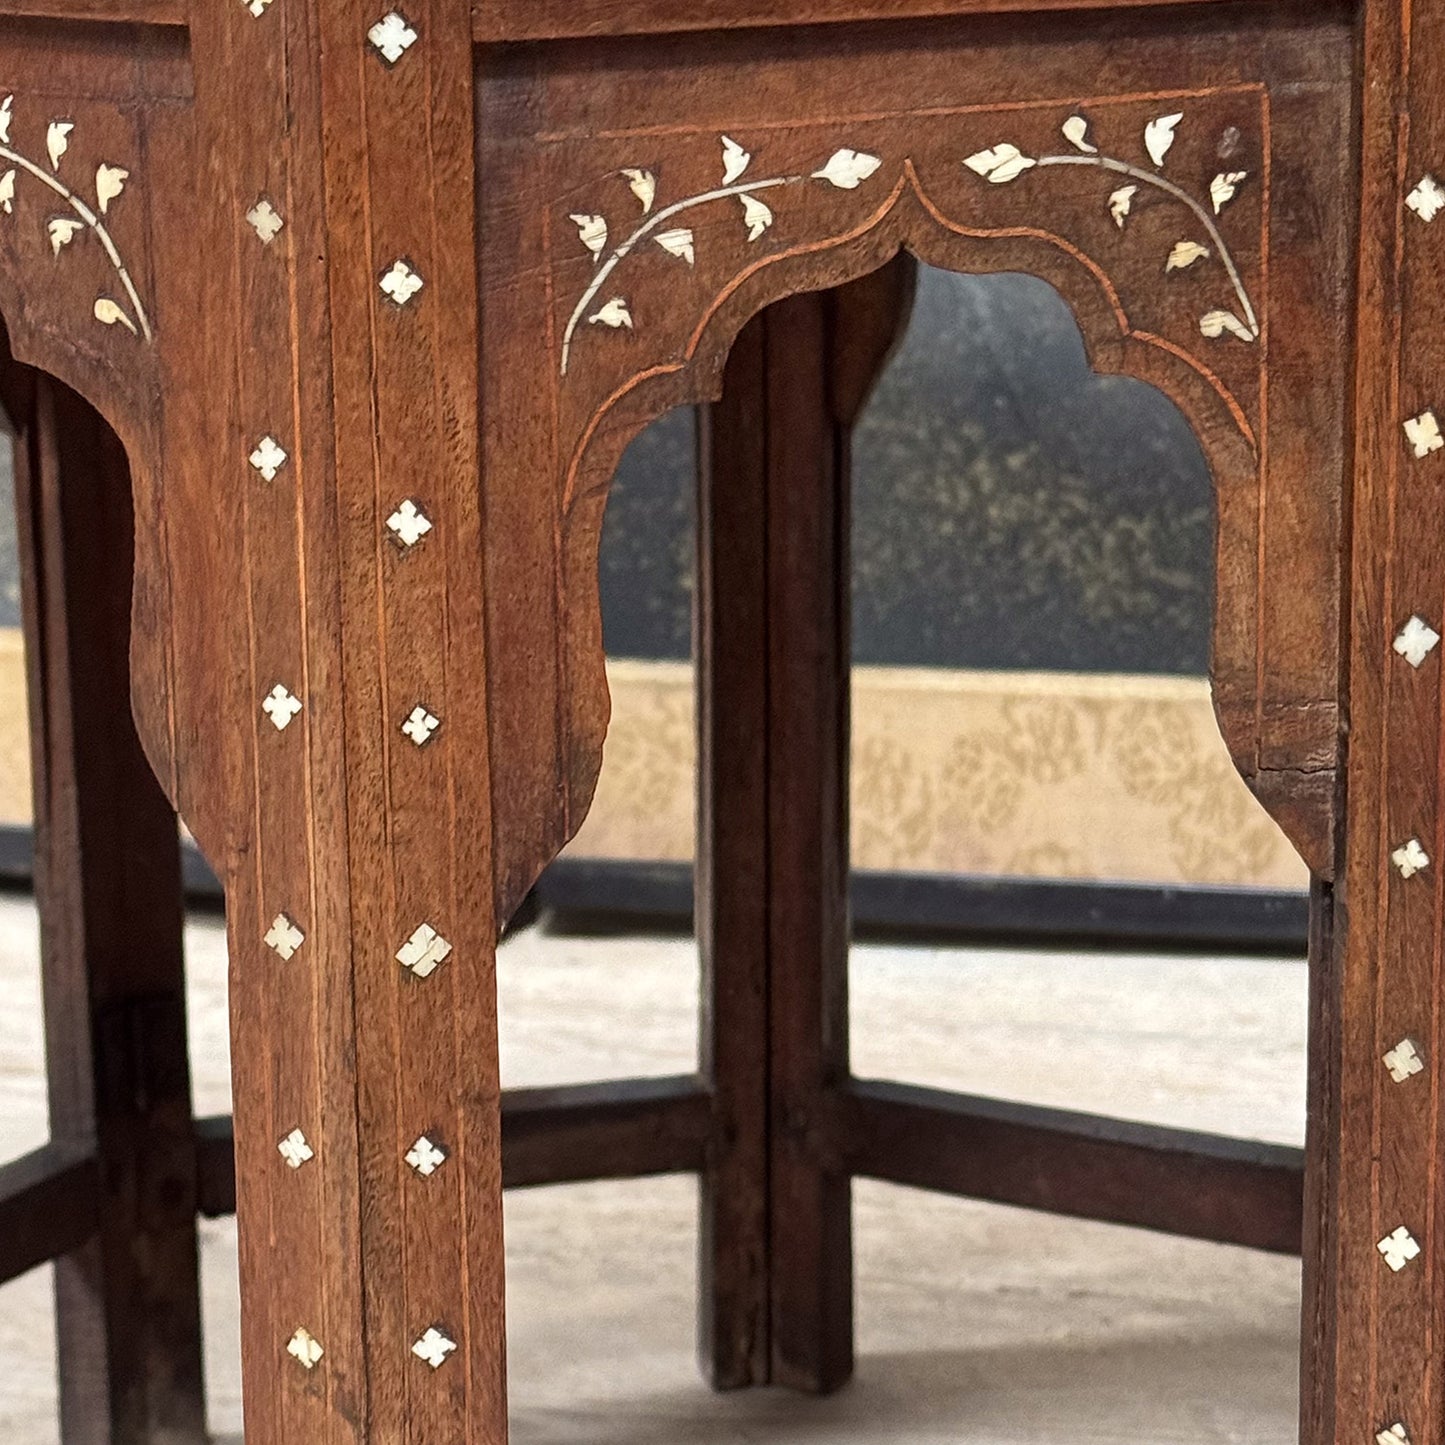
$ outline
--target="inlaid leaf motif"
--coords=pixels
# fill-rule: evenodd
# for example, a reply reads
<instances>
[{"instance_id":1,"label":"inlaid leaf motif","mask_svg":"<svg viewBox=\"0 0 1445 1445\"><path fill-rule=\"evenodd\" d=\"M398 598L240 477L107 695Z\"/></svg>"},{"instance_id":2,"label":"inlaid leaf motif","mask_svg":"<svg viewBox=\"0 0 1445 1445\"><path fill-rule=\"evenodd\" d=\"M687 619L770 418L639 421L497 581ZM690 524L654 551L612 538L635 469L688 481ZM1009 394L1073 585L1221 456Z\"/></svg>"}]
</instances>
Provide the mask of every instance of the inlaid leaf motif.
<instances>
[{"instance_id":1,"label":"inlaid leaf motif","mask_svg":"<svg viewBox=\"0 0 1445 1445\"><path fill-rule=\"evenodd\" d=\"M813 178L826 180L836 187L849 190L857 188L861 181L875 173L882 163L878 157L848 148L842 148L833 153L824 167L812 174Z\"/></svg>"},{"instance_id":2,"label":"inlaid leaf motif","mask_svg":"<svg viewBox=\"0 0 1445 1445\"><path fill-rule=\"evenodd\" d=\"M1245 342L1254 342L1255 334L1246 323L1229 311L1217 310L1208 313L1200 319L1200 330L1207 338L1217 338L1227 332Z\"/></svg>"},{"instance_id":3,"label":"inlaid leaf motif","mask_svg":"<svg viewBox=\"0 0 1445 1445\"><path fill-rule=\"evenodd\" d=\"M58 171L61 160L69 147L69 136L75 125L69 121L54 120L48 125L46 145L52 168Z\"/></svg>"},{"instance_id":4,"label":"inlaid leaf motif","mask_svg":"<svg viewBox=\"0 0 1445 1445\"><path fill-rule=\"evenodd\" d=\"M574 213L569 218L577 225L580 240L595 258L599 257L608 242L608 226L604 217L597 215Z\"/></svg>"},{"instance_id":5,"label":"inlaid leaf motif","mask_svg":"<svg viewBox=\"0 0 1445 1445\"><path fill-rule=\"evenodd\" d=\"M63 248L71 243L75 236L83 227L83 223L76 218L64 217L54 217L47 222L47 232L54 252L57 256Z\"/></svg>"},{"instance_id":6,"label":"inlaid leaf motif","mask_svg":"<svg viewBox=\"0 0 1445 1445\"><path fill-rule=\"evenodd\" d=\"M1208 247L1191 240L1181 240L1175 244L1167 259L1165 267L1166 273L1187 268L1209 254Z\"/></svg>"},{"instance_id":7,"label":"inlaid leaf motif","mask_svg":"<svg viewBox=\"0 0 1445 1445\"><path fill-rule=\"evenodd\" d=\"M122 194L131 172L120 166L102 162L95 169L95 199L93 208L86 197L60 178L61 163L69 150L75 122L64 118L50 118L45 129L45 152L52 174L47 174L41 161L21 153L11 138L16 96L7 93L0 101L0 216L15 215L20 172L26 172L69 207L60 214L45 216L42 226L56 258L83 232L92 232L125 295L126 303L104 296L95 315L107 325L119 325L149 342L154 339L145 306L104 218L110 205Z\"/></svg>"},{"instance_id":8,"label":"inlaid leaf motif","mask_svg":"<svg viewBox=\"0 0 1445 1445\"><path fill-rule=\"evenodd\" d=\"M1210 195L1215 215L1219 214L1227 203L1234 198L1239 185L1247 178L1247 172L1237 171L1221 173L1215 176L1210 185Z\"/></svg>"},{"instance_id":9,"label":"inlaid leaf motif","mask_svg":"<svg viewBox=\"0 0 1445 1445\"><path fill-rule=\"evenodd\" d=\"M630 329L634 326L627 301L622 297L616 296L608 301L597 311L588 317L589 324L601 324L614 329L624 327Z\"/></svg>"},{"instance_id":10,"label":"inlaid leaf motif","mask_svg":"<svg viewBox=\"0 0 1445 1445\"><path fill-rule=\"evenodd\" d=\"M1098 147L1088 141L1089 122L1084 116L1076 114L1069 117L1064 123L1061 129L1064 136L1076 149L1089 154L1098 154Z\"/></svg>"},{"instance_id":11,"label":"inlaid leaf motif","mask_svg":"<svg viewBox=\"0 0 1445 1445\"><path fill-rule=\"evenodd\" d=\"M692 265L695 259L693 231L688 228L677 228L656 234L654 240L662 249Z\"/></svg>"},{"instance_id":12,"label":"inlaid leaf motif","mask_svg":"<svg viewBox=\"0 0 1445 1445\"><path fill-rule=\"evenodd\" d=\"M623 169L621 173L629 182L629 188L641 204L645 214L650 212L655 201L656 189L656 182L654 174L646 169L628 167Z\"/></svg>"},{"instance_id":13,"label":"inlaid leaf motif","mask_svg":"<svg viewBox=\"0 0 1445 1445\"><path fill-rule=\"evenodd\" d=\"M1139 189L1138 185L1129 185L1113 191L1108 200L1110 214L1119 228L1123 229L1131 210L1133 199Z\"/></svg>"},{"instance_id":14,"label":"inlaid leaf motif","mask_svg":"<svg viewBox=\"0 0 1445 1445\"><path fill-rule=\"evenodd\" d=\"M122 194L125 182L129 177L129 170L103 163L97 169L95 182L98 207L102 215L107 213L110 202L116 199Z\"/></svg>"},{"instance_id":15,"label":"inlaid leaf motif","mask_svg":"<svg viewBox=\"0 0 1445 1445\"><path fill-rule=\"evenodd\" d=\"M748 231L748 241L756 241L773 222L774 218L771 209L753 195L744 195L740 197L743 208L744 221Z\"/></svg>"},{"instance_id":16,"label":"inlaid leaf motif","mask_svg":"<svg viewBox=\"0 0 1445 1445\"><path fill-rule=\"evenodd\" d=\"M976 153L966 158L964 164L976 173L994 183L1005 183L1013 180L1036 164L1034 160L1022 154L1015 145L1007 143L1001 143L993 147Z\"/></svg>"},{"instance_id":17,"label":"inlaid leaf motif","mask_svg":"<svg viewBox=\"0 0 1445 1445\"><path fill-rule=\"evenodd\" d=\"M750 153L729 137L724 135L721 139L724 166L722 184L728 186L738 179L746 170L752 158Z\"/></svg>"},{"instance_id":18,"label":"inlaid leaf motif","mask_svg":"<svg viewBox=\"0 0 1445 1445\"><path fill-rule=\"evenodd\" d=\"M95 319L106 325L120 325L134 334L138 334L136 325L125 311L111 298L102 296L95 303L94 311Z\"/></svg>"},{"instance_id":19,"label":"inlaid leaf motif","mask_svg":"<svg viewBox=\"0 0 1445 1445\"><path fill-rule=\"evenodd\" d=\"M1146 126L1144 134L1145 147L1155 166L1162 167L1165 159L1175 140L1175 129L1183 118L1182 112L1152 119Z\"/></svg>"}]
</instances>

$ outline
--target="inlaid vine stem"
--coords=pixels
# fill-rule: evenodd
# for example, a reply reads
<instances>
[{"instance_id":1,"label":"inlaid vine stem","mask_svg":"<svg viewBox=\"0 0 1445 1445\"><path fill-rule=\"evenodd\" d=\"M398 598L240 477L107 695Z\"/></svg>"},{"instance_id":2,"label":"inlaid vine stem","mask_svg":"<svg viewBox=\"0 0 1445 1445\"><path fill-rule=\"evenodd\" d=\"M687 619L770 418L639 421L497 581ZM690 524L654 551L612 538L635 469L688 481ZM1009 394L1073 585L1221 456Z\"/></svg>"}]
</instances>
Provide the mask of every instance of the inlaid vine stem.
<instances>
[{"instance_id":1,"label":"inlaid vine stem","mask_svg":"<svg viewBox=\"0 0 1445 1445\"><path fill-rule=\"evenodd\" d=\"M578 324L617 265L642 241L666 221L694 207L720 200L802 182L806 178L800 174L726 186L676 202L648 218L623 241L600 266L569 318L562 340L560 369L563 376L567 374L570 355L570 346Z\"/></svg>"},{"instance_id":2,"label":"inlaid vine stem","mask_svg":"<svg viewBox=\"0 0 1445 1445\"><path fill-rule=\"evenodd\" d=\"M147 342L153 341L153 333L142 302L110 233L100 217L62 182L22 154L0 144L0 159L15 165L40 181L64 200L84 223L98 237L122 284L133 309L142 334Z\"/></svg>"},{"instance_id":3,"label":"inlaid vine stem","mask_svg":"<svg viewBox=\"0 0 1445 1445\"><path fill-rule=\"evenodd\" d=\"M1252 335L1258 338L1260 329L1254 309L1233 258L1214 220L1197 200L1187 192L1160 175L1106 156L1064 154L1037 158L1035 166L1076 165L1106 169L1163 192L1186 206L1204 227L1230 280Z\"/></svg>"}]
</instances>

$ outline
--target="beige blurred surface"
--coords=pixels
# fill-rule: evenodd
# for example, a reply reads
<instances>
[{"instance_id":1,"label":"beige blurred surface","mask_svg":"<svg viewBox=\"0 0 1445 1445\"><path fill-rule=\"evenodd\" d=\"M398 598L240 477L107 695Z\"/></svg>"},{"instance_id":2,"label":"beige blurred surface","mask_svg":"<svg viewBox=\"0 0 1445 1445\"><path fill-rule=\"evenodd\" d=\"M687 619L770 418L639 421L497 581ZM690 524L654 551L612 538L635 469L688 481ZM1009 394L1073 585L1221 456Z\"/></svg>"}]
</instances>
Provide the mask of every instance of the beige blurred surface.
<instances>
[{"instance_id":1,"label":"beige blurred surface","mask_svg":"<svg viewBox=\"0 0 1445 1445\"><path fill-rule=\"evenodd\" d=\"M1215 721L1208 682L1198 678L857 667L853 673L851 837L854 867L889 871L991 874L1302 889L1308 880L1298 857L1234 771ZM683 861L693 855L695 779L692 667L687 663L610 659L608 668L613 710L597 797L570 856ZM31 806L20 633L0 627L0 824L28 823Z\"/></svg>"},{"instance_id":2,"label":"beige blurred surface","mask_svg":"<svg viewBox=\"0 0 1445 1445\"><path fill-rule=\"evenodd\" d=\"M1283 1445L1294 1438L1298 1262L859 1183L856 1190L859 1369L854 1385L826 1401L763 1390L717 1397L702 1386L692 1360L696 1226L693 1182L669 1179L534 1191L508 1196L510 1357L515 1445L1096 1445ZM857 1071L1295 1142L1303 1132L1304 966L1293 962L1132 958L870 946L857 949L853 974ZM505 946L501 966L505 1078L512 1085L691 1067L697 966L690 943L653 939L558 939L531 931ZM0 1156L30 1148L44 1136L33 910L22 900L0 900ZM40 1272L0 1289L0 1445L56 1445L48 1276ZM233 1225L202 1225L212 1426L228 1442L240 1431ZM217 921L190 928L193 1047L199 1112L227 1109L224 940Z\"/></svg>"},{"instance_id":3,"label":"beige blurred surface","mask_svg":"<svg viewBox=\"0 0 1445 1445\"><path fill-rule=\"evenodd\" d=\"M852 673L850 834L853 866L860 869L1304 889L1305 867L1233 768L1215 718L1209 682L1201 677L855 666ZM572 856L685 860L693 855L695 778L694 678L690 663L611 658L607 664L613 709L596 800L569 852Z\"/></svg>"}]
</instances>

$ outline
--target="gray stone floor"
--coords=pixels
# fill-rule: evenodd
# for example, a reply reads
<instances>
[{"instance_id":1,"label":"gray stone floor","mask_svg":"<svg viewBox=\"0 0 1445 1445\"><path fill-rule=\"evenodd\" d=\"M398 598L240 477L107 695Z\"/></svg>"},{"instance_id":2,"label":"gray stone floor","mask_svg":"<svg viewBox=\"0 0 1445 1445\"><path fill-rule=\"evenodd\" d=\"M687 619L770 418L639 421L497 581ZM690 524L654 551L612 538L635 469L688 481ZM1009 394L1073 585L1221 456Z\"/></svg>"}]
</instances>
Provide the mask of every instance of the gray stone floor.
<instances>
[{"instance_id":1,"label":"gray stone floor","mask_svg":"<svg viewBox=\"0 0 1445 1445\"><path fill-rule=\"evenodd\" d=\"M689 1180L667 1180L541 1190L509 1196L507 1209L513 1445L1142 1445L1283 1445L1294 1438L1298 1262L861 1183L855 1190L860 1361L855 1384L821 1402L766 1390L719 1398L701 1386L692 1361L696 1190ZM868 946L857 949L853 975L857 1071L1286 1141L1303 1137L1304 966L1284 961L1132 958ZM505 1080L516 1085L573 1080L625 1071L668 1072L692 1066L696 961L690 943L658 939L564 940L528 932L504 947L501 969ZM44 1135L33 912L22 900L0 901L0 1157L34 1146ZM0 1290L0 1443L55 1445L49 1278L40 1271ZM230 1445L240 1441L234 1234L228 1222L203 1226L207 1347L212 1427ZM198 1110L228 1109L223 935L215 922L191 927L192 1017Z\"/></svg>"}]
</instances>

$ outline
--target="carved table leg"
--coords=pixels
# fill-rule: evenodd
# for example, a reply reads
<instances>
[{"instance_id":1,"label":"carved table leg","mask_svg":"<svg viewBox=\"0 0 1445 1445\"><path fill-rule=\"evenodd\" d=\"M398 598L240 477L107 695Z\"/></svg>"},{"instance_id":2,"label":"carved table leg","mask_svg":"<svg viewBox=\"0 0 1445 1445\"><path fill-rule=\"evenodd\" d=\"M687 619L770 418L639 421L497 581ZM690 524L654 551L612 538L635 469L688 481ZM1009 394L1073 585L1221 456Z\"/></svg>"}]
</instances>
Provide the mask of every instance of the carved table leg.
<instances>
[{"instance_id":1,"label":"carved table leg","mask_svg":"<svg viewBox=\"0 0 1445 1445\"><path fill-rule=\"evenodd\" d=\"M1445 446L1439 435L1445 299L1439 284L1445 225L1436 219L1437 176L1445 153L1445 5L1431 0L1411 7L1368 5L1364 60L1368 77L1363 122L1360 302L1356 356L1356 435L1349 584L1348 730L1344 826L1333 906L1333 948L1317 965L1310 1159L1311 1238L1306 1255L1304 1438L1308 1445L1350 1441L1435 1445L1445 1413L1445 1280L1445 1211L1440 1183L1445 1156L1440 1104L1445 1055L1441 924L1445 915L1445 736L1439 632L1445 631L1445 552L1440 541L1445 505Z\"/></svg>"},{"instance_id":2,"label":"carved table leg","mask_svg":"<svg viewBox=\"0 0 1445 1445\"><path fill-rule=\"evenodd\" d=\"M853 1368L849 1179L818 1160L817 1102L847 1077L849 561L847 435L907 315L914 266L907 258L838 291L783 300L745 327L730 352L721 401L706 411L699 517L699 668L700 768L698 926L704 969L703 1066L713 1085L716 1113L713 1164L704 1181L702 1330L704 1359L718 1387L767 1382L825 1391L844 1383Z\"/></svg>"},{"instance_id":3,"label":"carved table leg","mask_svg":"<svg viewBox=\"0 0 1445 1445\"><path fill-rule=\"evenodd\" d=\"M186 1041L178 823L141 750L130 716L128 649L132 543L130 477L119 442L89 406L46 377L35 377L32 407L17 446L17 502L31 719L36 829L35 887L40 916L52 1138L91 1145L98 1153L101 1195L98 1235L55 1265L61 1425L65 1445L140 1445L204 1441L194 1145Z\"/></svg>"},{"instance_id":4,"label":"carved table leg","mask_svg":"<svg viewBox=\"0 0 1445 1445\"><path fill-rule=\"evenodd\" d=\"M200 350L221 379L197 415L220 507L233 507L234 578L207 579L218 616L232 628L239 682L220 725L232 741L226 831L238 1213L247 1445L500 1445L506 1436L495 956L477 405L477 309L470 12L463 0L419 0L388 20L349 0L195 7L192 30L205 171L217 184L203 212L211 307Z\"/></svg>"}]
</instances>

